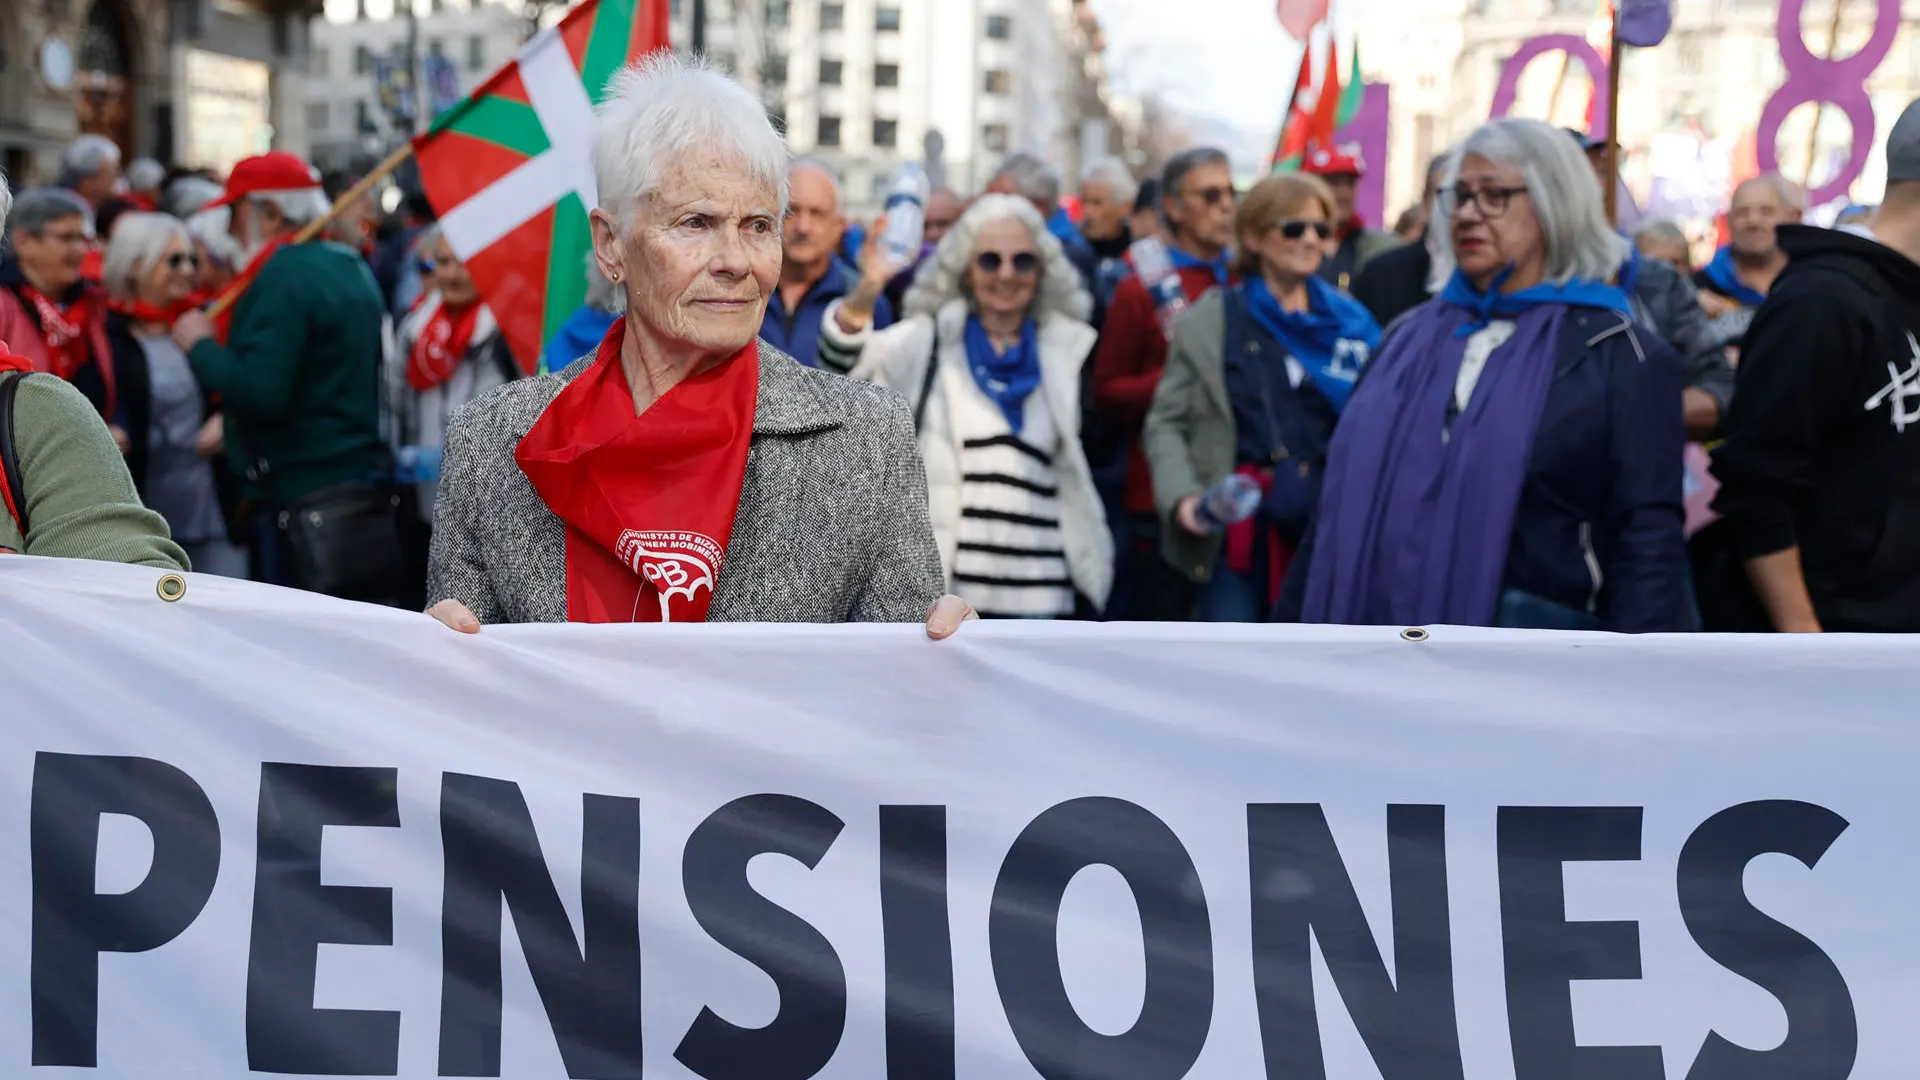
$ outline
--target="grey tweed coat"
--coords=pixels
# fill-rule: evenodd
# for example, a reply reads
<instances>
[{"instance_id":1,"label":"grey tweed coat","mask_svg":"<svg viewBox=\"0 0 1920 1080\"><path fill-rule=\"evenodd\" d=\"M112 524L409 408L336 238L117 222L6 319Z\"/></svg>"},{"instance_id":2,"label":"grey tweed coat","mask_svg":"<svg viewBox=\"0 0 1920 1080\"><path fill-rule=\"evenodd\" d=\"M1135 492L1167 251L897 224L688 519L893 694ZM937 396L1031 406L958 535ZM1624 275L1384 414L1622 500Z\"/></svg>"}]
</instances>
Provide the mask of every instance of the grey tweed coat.
<instances>
[{"instance_id":1,"label":"grey tweed coat","mask_svg":"<svg viewBox=\"0 0 1920 1080\"><path fill-rule=\"evenodd\" d=\"M761 341L755 416L739 507L715 586L708 622L902 622L922 620L945 585L929 519L926 481L908 403L895 393L812 369ZM514 459L515 448L566 384L589 367L589 356L556 373L510 383L462 408L452 419L445 442L428 571L428 600L454 599L466 605L483 624L566 621L565 526L546 506Z\"/></svg>"}]
</instances>

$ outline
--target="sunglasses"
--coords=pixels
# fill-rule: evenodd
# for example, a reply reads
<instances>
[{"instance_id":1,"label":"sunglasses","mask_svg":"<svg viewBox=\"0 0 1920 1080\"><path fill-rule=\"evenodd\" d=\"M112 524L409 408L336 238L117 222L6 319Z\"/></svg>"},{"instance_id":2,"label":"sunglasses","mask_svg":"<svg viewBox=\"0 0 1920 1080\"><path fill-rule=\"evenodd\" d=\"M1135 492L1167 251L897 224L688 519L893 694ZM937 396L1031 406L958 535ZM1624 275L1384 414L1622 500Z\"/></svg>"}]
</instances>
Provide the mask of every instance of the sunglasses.
<instances>
[{"instance_id":1,"label":"sunglasses","mask_svg":"<svg viewBox=\"0 0 1920 1080\"><path fill-rule=\"evenodd\" d=\"M1307 221L1294 219L1277 222L1274 226L1286 240L1298 240L1311 230L1319 240L1327 240L1332 235L1332 225L1325 221Z\"/></svg>"},{"instance_id":2,"label":"sunglasses","mask_svg":"<svg viewBox=\"0 0 1920 1080\"><path fill-rule=\"evenodd\" d=\"M174 253L166 258L166 265L170 270L177 271L184 269L189 270L197 270L199 266L199 258L195 253Z\"/></svg>"},{"instance_id":3,"label":"sunglasses","mask_svg":"<svg viewBox=\"0 0 1920 1080\"><path fill-rule=\"evenodd\" d=\"M1196 190L1190 193L1201 199L1207 207L1213 207L1224 201L1232 202L1234 195L1234 188L1229 187L1215 187Z\"/></svg>"},{"instance_id":4,"label":"sunglasses","mask_svg":"<svg viewBox=\"0 0 1920 1080\"><path fill-rule=\"evenodd\" d=\"M976 266L983 272L989 274L998 274L1009 258L998 252L980 252L975 259ZM1037 254L1032 252L1021 252L1010 256L1011 267L1014 273L1020 275L1032 274L1038 269L1039 263Z\"/></svg>"}]
</instances>

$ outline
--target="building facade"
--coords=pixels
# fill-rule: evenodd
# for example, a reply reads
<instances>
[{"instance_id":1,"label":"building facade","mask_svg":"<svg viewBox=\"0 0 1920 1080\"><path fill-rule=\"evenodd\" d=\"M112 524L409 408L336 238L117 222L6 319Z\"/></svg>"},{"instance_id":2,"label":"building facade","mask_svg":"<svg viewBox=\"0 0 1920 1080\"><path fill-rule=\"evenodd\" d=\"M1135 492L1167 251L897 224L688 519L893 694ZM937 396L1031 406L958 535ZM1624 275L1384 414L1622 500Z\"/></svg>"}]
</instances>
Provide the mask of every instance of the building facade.
<instances>
[{"instance_id":1,"label":"building facade","mask_svg":"<svg viewBox=\"0 0 1920 1080\"><path fill-rule=\"evenodd\" d=\"M184 166L224 169L241 156L276 147L305 152L304 107L308 18L319 9L319 0L8 0L0 5L0 164L15 184L51 182L57 174L59 154L77 133L98 133L116 140L126 158L145 156Z\"/></svg>"},{"instance_id":2,"label":"building facade","mask_svg":"<svg viewBox=\"0 0 1920 1080\"><path fill-rule=\"evenodd\" d=\"M1779 37L1779 0L1674 0L1672 30L1659 48L1627 51L1621 72L1620 137L1625 154L1623 172L1637 201L1663 216L1696 219L1724 203L1728 183L1755 170L1760 112L1787 79ZM1603 5L1591 0L1433 0L1397 9L1396 30L1364 38L1366 67L1393 90L1389 206L1400 207L1416 199L1425 158L1463 136L1490 115L1503 69L1527 40L1550 34L1575 35L1603 50L1607 34ZM1885 181L1880 143L1899 112L1920 94L1920 5L1872 0L1838 0L1838 7L1809 2L1803 14L1804 46L1815 56L1851 57L1867 43L1879 19L1898 20L1891 46L1864 83L1876 120L1871 152L1850 193L1856 200L1875 201ZM1775 148L1784 175L1819 185L1846 161L1854 135L1836 107L1820 111L1805 106L1791 112L1779 129ZM1551 52L1531 62L1517 80L1511 112L1585 129L1594 87L1583 65Z\"/></svg>"}]
</instances>

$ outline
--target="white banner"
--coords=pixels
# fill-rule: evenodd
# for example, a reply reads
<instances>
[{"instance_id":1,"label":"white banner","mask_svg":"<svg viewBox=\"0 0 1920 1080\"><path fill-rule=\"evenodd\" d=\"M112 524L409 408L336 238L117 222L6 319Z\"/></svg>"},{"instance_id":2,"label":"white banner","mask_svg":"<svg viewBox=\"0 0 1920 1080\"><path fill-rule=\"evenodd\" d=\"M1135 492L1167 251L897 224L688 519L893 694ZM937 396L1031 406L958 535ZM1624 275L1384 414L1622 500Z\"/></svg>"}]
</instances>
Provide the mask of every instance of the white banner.
<instances>
[{"instance_id":1,"label":"white banner","mask_svg":"<svg viewBox=\"0 0 1920 1080\"><path fill-rule=\"evenodd\" d=\"M1893 638L1643 638L1439 629L1415 642L1393 629L972 624L943 644L903 626L494 627L468 638L411 615L194 575L178 603L159 599L155 570L19 558L0 559L0 1076L224 1079L258 1074L855 1080L1200 1079L1742 1080L1910 1077L1920 986L1914 642Z\"/></svg>"}]
</instances>

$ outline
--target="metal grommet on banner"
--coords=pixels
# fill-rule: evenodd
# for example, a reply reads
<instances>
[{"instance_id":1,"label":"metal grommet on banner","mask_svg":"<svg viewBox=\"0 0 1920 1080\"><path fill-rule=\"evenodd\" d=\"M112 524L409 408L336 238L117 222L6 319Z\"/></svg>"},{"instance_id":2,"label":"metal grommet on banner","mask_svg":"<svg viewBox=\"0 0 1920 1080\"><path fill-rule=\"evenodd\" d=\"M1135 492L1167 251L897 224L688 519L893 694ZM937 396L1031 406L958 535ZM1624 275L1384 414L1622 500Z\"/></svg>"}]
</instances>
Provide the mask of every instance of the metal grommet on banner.
<instances>
[{"instance_id":1,"label":"metal grommet on banner","mask_svg":"<svg viewBox=\"0 0 1920 1080\"><path fill-rule=\"evenodd\" d=\"M183 598L187 589L187 583L183 576L177 573L170 573L161 577L156 586L156 591L159 598L166 602L176 602Z\"/></svg>"},{"instance_id":2,"label":"metal grommet on banner","mask_svg":"<svg viewBox=\"0 0 1920 1080\"><path fill-rule=\"evenodd\" d=\"M1402 629L1399 636L1404 640L1413 643L1421 643L1430 640L1430 634L1425 629L1417 628Z\"/></svg>"}]
</instances>

